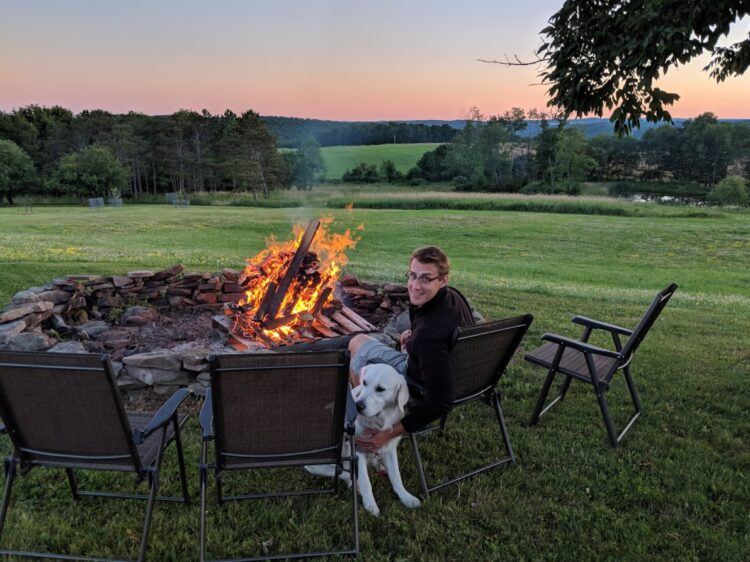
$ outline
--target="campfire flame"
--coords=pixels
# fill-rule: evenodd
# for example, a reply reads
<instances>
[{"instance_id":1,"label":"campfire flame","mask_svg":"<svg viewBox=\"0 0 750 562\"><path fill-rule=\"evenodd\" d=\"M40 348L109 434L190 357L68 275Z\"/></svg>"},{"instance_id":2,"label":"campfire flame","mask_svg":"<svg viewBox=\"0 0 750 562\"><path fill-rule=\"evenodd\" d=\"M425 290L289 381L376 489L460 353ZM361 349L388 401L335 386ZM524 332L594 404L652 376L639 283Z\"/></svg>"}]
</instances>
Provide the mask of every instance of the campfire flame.
<instances>
[{"instance_id":1,"label":"campfire flame","mask_svg":"<svg viewBox=\"0 0 750 562\"><path fill-rule=\"evenodd\" d=\"M347 251L355 248L359 238L355 238L348 229L341 235L330 230L333 218L320 219L320 224L304 256L297 272L289 273L293 278L276 310L269 316L267 302L284 281L306 233L305 225L294 225L292 239L283 242L277 241L272 235L266 242L266 248L247 261L247 265L240 277L240 282L244 288L244 297L231 312L234 320L233 331L249 338L259 339L267 344L282 344L295 334L305 331L320 310L333 301L333 288L343 268L348 262Z\"/></svg>"}]
</instances>

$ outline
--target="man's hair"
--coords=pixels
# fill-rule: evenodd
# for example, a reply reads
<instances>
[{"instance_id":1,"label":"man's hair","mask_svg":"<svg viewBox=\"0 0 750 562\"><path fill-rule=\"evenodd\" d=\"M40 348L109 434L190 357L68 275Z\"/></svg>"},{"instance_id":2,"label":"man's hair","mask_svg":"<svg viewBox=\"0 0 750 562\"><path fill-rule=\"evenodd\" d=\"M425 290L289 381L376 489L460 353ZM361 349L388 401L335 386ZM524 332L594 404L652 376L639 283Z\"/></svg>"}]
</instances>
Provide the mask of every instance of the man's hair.
<instances>
[{"instance_id":1,"label":"man's hair","mask_svg":"<svg viewBox=\"0 0 750 562\"><path fill-rule=\"evenodd\" d=\"M415 259L421 263L426 264L433 264L437 266L438 273L441 277L449 274L450 268L450 263L446 254L439 248L435 246L427 246L416 249L412 254L410 261Z\"/></svg>"}]
</instances>

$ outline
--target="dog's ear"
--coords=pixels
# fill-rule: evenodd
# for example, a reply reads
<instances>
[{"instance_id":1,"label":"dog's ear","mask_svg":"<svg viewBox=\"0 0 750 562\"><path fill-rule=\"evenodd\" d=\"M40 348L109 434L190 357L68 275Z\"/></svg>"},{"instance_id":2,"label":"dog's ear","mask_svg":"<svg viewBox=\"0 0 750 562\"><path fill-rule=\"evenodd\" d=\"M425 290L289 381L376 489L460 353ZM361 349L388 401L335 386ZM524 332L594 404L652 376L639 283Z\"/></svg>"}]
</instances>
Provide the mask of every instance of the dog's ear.
<instances>
[{"instance_id":1,"label":"dog's ear","mask_svg":"<svg viewBox=\"0 0 750 562\"><path fill-rule=\"evenodd\" d=\"M409 391L406 379L402 376L400 380L397 397L397 402L400 413L402 417L405 415L405 407L408 402L409 398Z\"/></svg>"},{"instance_id":2,"label":"dog's ear","mask_svg":"<svg viewBox=\"0 0 750 562\"><path fill-rule=\"evenodd\" d=\"M373 365L370 364L369 364L362 366L358 374L359 376L359 385L357 386L361 386L365 375L368 369Z\"/></svg>"}]
</instances>

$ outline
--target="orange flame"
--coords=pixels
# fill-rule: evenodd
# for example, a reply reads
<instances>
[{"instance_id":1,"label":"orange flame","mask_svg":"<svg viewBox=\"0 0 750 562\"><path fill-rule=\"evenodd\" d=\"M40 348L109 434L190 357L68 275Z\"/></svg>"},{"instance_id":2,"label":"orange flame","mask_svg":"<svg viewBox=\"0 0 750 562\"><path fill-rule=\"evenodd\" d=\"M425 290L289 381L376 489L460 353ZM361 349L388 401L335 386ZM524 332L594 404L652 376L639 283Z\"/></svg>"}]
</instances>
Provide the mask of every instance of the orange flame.
<instances>
[{"instance_id":1,"label":"orange flame","mask_svg":"<svg viewBox=\"0 0 750 562\"><path fill-rule=\"evenodd\" d=\"M349 229L342 234L331 232L329 228L333 221L332 217L320 219L320 226L308 250L316 254L317 262L309 262L302 266L309 268L295 276L280 305L276 317L289 317L288 322L272 329L265 329L253 319L272 282L278 286L304 236L305 225L298 224L293 227L293 238L281 243L272 236L266 240L266 248L247 261L247 265L240 278L240 282L245 286L244 297L239 303L246 312L235 315L234 330L253 339L260 334L275 343L282 343L313 319L302 314L320 306L330 303L334 298L331 290L324 303L317 303L327 287L332 289L348 259L346 252L355 248L358 238L353 237Z\"/></svg>"}]
</instances>

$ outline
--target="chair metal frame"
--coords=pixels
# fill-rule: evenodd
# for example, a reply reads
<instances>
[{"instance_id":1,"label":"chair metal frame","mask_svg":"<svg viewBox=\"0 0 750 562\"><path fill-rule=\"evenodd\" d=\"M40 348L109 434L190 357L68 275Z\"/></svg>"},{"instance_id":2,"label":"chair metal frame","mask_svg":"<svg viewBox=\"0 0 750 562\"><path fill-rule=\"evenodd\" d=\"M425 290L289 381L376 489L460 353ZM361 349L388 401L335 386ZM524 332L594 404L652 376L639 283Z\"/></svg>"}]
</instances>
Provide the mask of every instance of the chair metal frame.
<instances>
[{"instance_id":1,"label":"chair metal frame","mask_svg":"<svg viewBox=\"0 0 750 562\"><path fill-rule=\"evenodd\" d=\"M190 503L177 407L192 393L187 389L179 389L165 402L144 427L131 430L114 377L111 365L106 354L100 357L101 367L33 363L38 354L21 352L1 352L0 357L0 368L33 369L86 372L96 376L98 372L105 377L112 394L119 419L124 430L131 431L130 455L107 455L63 454L53 451L32 450L26 447L21 438L22 433L2 392L0 392L0 410L15 451L4 462L6 480L0 512L0 538L3 531L10 503L12 487L18 471L23 476L36 467L64 468L74 501L79 501L84 497L96 497L147 500L141 543L137 560L141 562L145 561L155 501ZM136 473L136 484L149 480L149 494L129 494L80 490L74 470L95 470ZM161 462L165 449L172 441L176 443L181 483L182 497L168 496L159 496ZM119 559L89 557L41 552L0 550L0 556L60 560L123 561ZM156 459L149 466L143 465L137 446L157 431L159 437ZM104 466L100 463L114 460L131 461L134 469ZM83 356L74 354L46 354L73 362ZM168 438L168 429L171 424L174 434Z\"/></svg>"},{"instance_id":2,"label":"chair metal frame","mask_svg":"<svg viewBox=\"0 0 750 562\"><path fill-rule=\"evenodd\" d=\"M534 356L534 351L526 355L525 359L534 364L548 368L547 375L528 425L533 426L556 404L564 399L572 380L576 379L591 385L595 395L603 418L610 443L616 449L644 411L642 406L630 368L634 353L678 287L674 282L657 294L636 328L632 330L616 325L580 316L573 317L571 322L585 327L580 340L549 333L543 335L541 340L557 344L558 348L551 363L541 361ZM634 408L634 412L618 435L611 416L605 395L614 376L619 370L623 372ZM567 348L581 352L584 356L589 375L562 367L560 363ZM610 333L615 351L595 346L587 342L594 330L602 330ZM558 395L546 405L547 397L557 373L563 374L566 378L562 384ZM599 372L595 363L595 356L606 357L614 359L610 367L604 372ZM629 337L628 341L623 347L620 336Z\"/></svg>"},{"instance_id":3,"label":"chair metal frame","mask_svg":"<svg viewBox=\"0 0 750 562\"><path fill-rule=\"evenodd\" d=\"M533 315L527 315L510 318L468 328L459 328L455 331L453 339L453 351L464 342L479 337L491 335L501 331L517 330L515 337L507 347L496 368L490 383L467 396L460 397L453 401L452 408L478 401L482 401L493 409L499 428L507 455L490 463L448 480L432 485L428 483L423 462L416 437L437 431L444 432L448 415L441 418L439 423L409 434L410 441L415 459L423 498L428 499L430 493L487 471L498 466L509 463L516 464L516 459L501 406L501 395L497 387L499 381L516 351L533 320ZM409 380L410 386L420 392L421 388L415 381Z\"/></svg>"},{"instance_id":4,"label":"chair metal frame","mask_svg":"<svg viewBox=\"0 0 750 562\"><path fill-rule=\"evenodd\" d=\"M221 560L220 562L245 562L259 560L274 560L326 557L342 555L358 557L360 548L357 482L357 457L354 453L354 419L356 411L352 414L353 404L350 399L348 387L349 357L348 352L340 350L336 364L303 365L276 367L271 366L221 367L221 356L210 356L211 388L207 389L205 400L199 418L202 430L201 458L199 467L200 479L200 562L206 562L206 526L208 474L213 469L217 501L221 506L226 501L234 501L319 494L336 494L339 490L339 475L346 470L345 463L350 465L353 518L353 548L335 551L322 551L245 557ZM213 425L214 412L222 408L221 385L215 385L216 378L232 372L261 371L272 369L312 369L338 367L346 394L335 398L347 401L339 425L342 429L337 445L321 450L288 452L282 454L260 455L229 453L222 450L222 431L216 432ZM253 493L225 495L222 486L222 472L226 470L251 470L255 468L271 468L299 466L314 464L331 464L330 460L317 462L298 458L302 455L324 453L332 454L336 469L331 487L296 491L279 491L267 493ZM229 466L222 460L229 457L246 459L250 465L256 460L258 467L249 466L235 467ZM275 353L272 357L302 355L331 355L332 352ZM214 441L214 462L208 463L208 445ZM269 355L249 355L246 359L262 361ZM346 457L343 453L345 445L350 454Z\"/></svg>"}]
</instances>

